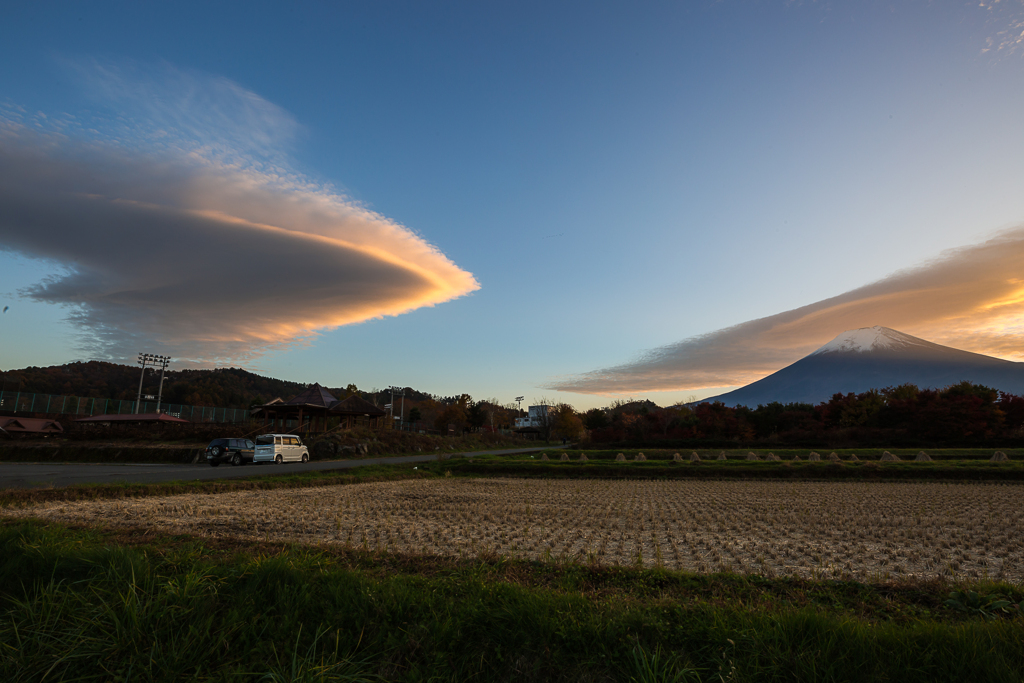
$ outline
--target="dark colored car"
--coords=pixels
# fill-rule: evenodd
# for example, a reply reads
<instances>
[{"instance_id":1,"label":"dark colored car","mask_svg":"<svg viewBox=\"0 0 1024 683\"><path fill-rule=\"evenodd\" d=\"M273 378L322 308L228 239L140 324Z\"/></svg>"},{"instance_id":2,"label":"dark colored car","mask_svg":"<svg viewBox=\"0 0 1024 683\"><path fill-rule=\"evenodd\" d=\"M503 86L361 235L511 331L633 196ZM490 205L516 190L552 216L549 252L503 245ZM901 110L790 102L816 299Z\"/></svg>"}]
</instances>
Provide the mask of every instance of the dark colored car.
<instances>
[{"instance_id":1,"label":"dark colored car","mask_svg":"<svg viewBox=\"0 0 1024 683\"><path fill-rule=\"evenodd\" d=\"M220 438L212 441L206 448L206 454L207 460L211 466L217 466L223 462L229 462L233 465L240 465L253 461L254 449L254 442L246 439L226 438Z\"/></svg>"}]
</instances>

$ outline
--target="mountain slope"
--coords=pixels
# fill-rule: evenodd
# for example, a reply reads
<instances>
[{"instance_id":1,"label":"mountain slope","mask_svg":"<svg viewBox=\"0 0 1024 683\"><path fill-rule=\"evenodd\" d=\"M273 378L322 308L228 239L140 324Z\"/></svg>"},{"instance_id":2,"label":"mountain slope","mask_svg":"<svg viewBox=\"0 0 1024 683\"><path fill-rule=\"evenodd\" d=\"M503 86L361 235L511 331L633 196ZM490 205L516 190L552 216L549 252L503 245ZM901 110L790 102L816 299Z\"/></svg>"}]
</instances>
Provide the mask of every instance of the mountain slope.
<instances>
[{"instance_id":1,"label":"mountain slope","mask_svg":"<svg viewBox=\"0 0 1024 683\"><path fill-rule=\"evenodd\" d=\"M1024 363L1013 362L943 346L884 327L876 326L844 332L808 356L762 379L734 391L706 399L707 402L720 401L730 406L745 405L751 407L776 401L784 403L798 402L815 404L827 400L835 393L855 393L908 383L924 388L942 388L965 380L1019 395L1024 393Z\"/></svg>"}]
</instances>

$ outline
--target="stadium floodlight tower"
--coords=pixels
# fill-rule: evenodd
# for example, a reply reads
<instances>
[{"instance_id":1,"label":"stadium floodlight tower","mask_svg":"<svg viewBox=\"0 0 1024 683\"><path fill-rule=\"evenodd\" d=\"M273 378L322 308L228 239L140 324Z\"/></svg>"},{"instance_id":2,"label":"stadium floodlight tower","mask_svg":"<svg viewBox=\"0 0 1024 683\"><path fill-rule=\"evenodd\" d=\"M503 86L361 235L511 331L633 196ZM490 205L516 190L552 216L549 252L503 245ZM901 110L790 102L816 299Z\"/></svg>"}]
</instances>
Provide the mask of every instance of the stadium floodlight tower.
<instances>
[{"instance_id":1,"label":"stadium floodlight tower","mask_svg":"<svg viewBox=\"0 0 1024 683\"><path fill-rule=\"evenodd\" d=\"M162 398L162 392L164 381L164 377L166 369L172 359L169 357L163 356L155 355L156 363L161 364L161 370L160 381L158 391L156 413L159 415Z\"/></svg>"},{"instance_id":2,"label":"stadium floodlight tower","mask_svg":"<svg viewBox=\"0 0 1024 683\"><path fill-rule=\"evenodd\" d=\"M514 399L517 403L517 417L519 417L518 413L521 413L521 403L524 399L524 396L519 396Z\"/></svg>"},{"instance_id":3,"label":"stadium floodlight tower","mask_svg":"<svg viewBox=\"0 0 1024 683\"><path fill-rule=\"evenodd\" d=\"M168 357L156 354L144 353L139 352L137 361L142 367L138 392L134 413L138 414L140 410L144 377L147 364L154 366L161 365L160 387L157 408L157 412L159 412L160 399L162 398L162 389L164 376L164 372L171 359Z\"/></svg>"}]
</instances>

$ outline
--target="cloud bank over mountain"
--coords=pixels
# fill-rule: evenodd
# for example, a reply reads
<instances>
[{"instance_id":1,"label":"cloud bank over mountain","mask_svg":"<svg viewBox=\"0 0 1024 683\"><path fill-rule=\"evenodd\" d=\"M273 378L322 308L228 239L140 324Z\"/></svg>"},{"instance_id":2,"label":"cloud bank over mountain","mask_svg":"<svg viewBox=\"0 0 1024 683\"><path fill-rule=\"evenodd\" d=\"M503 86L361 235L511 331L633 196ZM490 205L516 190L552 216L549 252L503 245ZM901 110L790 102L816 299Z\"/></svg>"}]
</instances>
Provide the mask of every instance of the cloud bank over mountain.
<instances>
[{"instance_id":1,"label":"cloud bank over mountain","mask_svg":"<svg viewBox=\"0 0 1024 683\"><path fill-rule=\"evenodd\" d=\"M199 364L248 364L270 350L310 339L316 332L449 301L480 288L475 278L414 232L289 169L282 146L298 129L287 113L229 81L164 68L139 77L96 65L87 69L91 87L111 100L138 98L137 118L120 118L103 131L91 128L71 116L9 115L0 120L0 248L54 263L59 273L23 290L22 296L68 307L69 319L81 333L83 349L89 355L123 360L144 349Z\"/></svg>"},{"instance_id":2,"label":"cloud bank over mountain","mask_svg":"<svg viewBox=\"0 0 1024 683\"><path fill-rule=\"evenodd\" d=\"M935 260L843 294L799 308L688 339L646 352L636 361L554 381L547 387L553 390L612 395L652 391L695 390L748 384L800 359L845 330L878 325L901 330L936 343L1011 360L1024 360L1024 276L1020 273L1024 258L1024 227L1002 233L984 243L947 252Z\"/></svg>"}]
</instances>

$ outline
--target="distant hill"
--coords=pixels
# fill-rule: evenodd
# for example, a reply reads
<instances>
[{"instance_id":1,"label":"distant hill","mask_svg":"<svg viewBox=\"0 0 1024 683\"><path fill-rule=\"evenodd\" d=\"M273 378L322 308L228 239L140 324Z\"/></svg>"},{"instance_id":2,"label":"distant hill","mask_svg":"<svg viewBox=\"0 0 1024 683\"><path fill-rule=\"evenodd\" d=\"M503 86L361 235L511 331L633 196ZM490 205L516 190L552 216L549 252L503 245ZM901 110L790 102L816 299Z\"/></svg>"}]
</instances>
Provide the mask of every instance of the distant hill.
<instances>
[{"instance_id":1,"label":"distant hill","mask_svg":"<svg viewBox=\"0 0 1024 683\"><path fill-rule=\"evenodd\" d=\"M168 370L164 378L163 403L234 408L246 408L256 403L265 403L277 397L287 400L304 390L307 384L262 376L239 368ZM37 393L125 400L135 400L138 394L140 366L124 365L101 361L88 361L45 367L29 367L0 373L7 390ZM342 399L350 395L350 388L375 405L382 405L391 401L391 393L388 389L360 390L351 385L347 387L324 387L336 397ZM442 397L405 387L405 400L407 404L433 399L446 404L457 399ZM159 388L159 372L147 367L142 393L156 395Z\"/></svg>"},{"instance_id":2,"label":"distant hill","mask_svg":"<svg viewBox=\"0 0 1024 683\"><path fill-rule=\"evenodd\" d=\"M836 393L861 393L869 390L911 383L921 388L941 388L967 381L1017 395L1024 395L1024 364L942 346L883 326L846 331L805 358L762 379L736 390L706 399L702 402L720 401L728 406L745 405L752 408L774 402L815 404L827 401Z\"/></svg>"},{"instance_id":3,"label":"distant hill","mask_svg":"<svg viewBox=\"0 0 1024 683\"><path fill-rule=\"evenodd\" d=\"M305 384L266 377L238 368L207 370L186 369L166 372L163 395L164 403L242 408L248 407L253 401L264 402L278 396L287 399L305 389ZM134 400L138 394L140 367L97 361L88 361L45 367L31 367L5 372L7 388L27 392L129 400ZM144 394L157 394L159 387L159 372L147 368L143 389Z\"/></svg>"}]
</instances>

